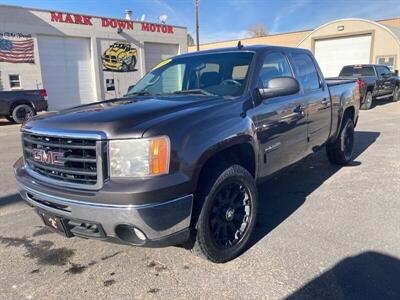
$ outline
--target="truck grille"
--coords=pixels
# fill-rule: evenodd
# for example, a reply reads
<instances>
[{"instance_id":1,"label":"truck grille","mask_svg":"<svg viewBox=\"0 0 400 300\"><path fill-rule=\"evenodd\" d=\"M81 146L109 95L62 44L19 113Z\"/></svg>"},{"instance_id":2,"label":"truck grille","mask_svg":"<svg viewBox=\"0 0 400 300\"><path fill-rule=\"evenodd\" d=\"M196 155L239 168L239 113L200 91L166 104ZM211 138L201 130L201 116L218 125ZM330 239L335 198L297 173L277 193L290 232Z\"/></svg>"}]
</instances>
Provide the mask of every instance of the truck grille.
<instances>
[{"instance_id":1,"label":"truck grille","mask_svg":"<svg viewBox=\"0 0 400 300\"><path fill-rule=\"evenodd\" d=\"M23 146L25 162L34 172L51 179L59 181L61 183L69 183L90 186L96 186L102 178L98 175L103 173L98 170L104 167L97 158L101 153L97 153L98 149L97 145L100 141L85 139L38 135L38 134L23 133Z\"/></svg>"}]
</instances>

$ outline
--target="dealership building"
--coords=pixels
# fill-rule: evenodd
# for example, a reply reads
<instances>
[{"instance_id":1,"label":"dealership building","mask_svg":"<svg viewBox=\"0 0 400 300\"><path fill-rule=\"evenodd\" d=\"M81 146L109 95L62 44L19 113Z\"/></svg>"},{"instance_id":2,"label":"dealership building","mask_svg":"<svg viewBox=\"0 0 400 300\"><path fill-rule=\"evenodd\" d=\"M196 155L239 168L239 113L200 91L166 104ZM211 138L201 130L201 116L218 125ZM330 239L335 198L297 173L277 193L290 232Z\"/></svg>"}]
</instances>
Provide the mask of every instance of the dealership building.
<instances>
[{"instance_id":1,"label":"dealership building","mask_svg":"<svg viewBox=\"0 0 400 300\"><path fill-rule=\"evenodd\" d=\"M373 21L362 19L343 19L337 20L324 24L313 30L309 30L270 35L264 37L241 39L242 45L263 44L306 48L313 52L325 76L337 76L343 65L352 64L383 64L388 66L392 71L400 69L400 18L394 18L385 20ZM200 50L223 47L233 46L237 45L238 40L232 40L200 45ZM195 51L196 47L189 47L189 51Z\"/></svg>"},{"instance_id":2,"label":"dealership building","mask_svg":"<svg viewBox=\"0 0 400 300\"><path fill-rule=\"evenodd\" d=\"M175 55L187 52L187 31L185 27L159 23L142 22L131 20L131 15L128 10L124 19L119 19L37 9L0 5L0 90L37 89L45 88L47 90L50 110L58 110L63 108L92 102L101 99L109 99L122 96L126 93L129 86L136 83L143 75L161 61Z\"/></svg>"}]
</instances>

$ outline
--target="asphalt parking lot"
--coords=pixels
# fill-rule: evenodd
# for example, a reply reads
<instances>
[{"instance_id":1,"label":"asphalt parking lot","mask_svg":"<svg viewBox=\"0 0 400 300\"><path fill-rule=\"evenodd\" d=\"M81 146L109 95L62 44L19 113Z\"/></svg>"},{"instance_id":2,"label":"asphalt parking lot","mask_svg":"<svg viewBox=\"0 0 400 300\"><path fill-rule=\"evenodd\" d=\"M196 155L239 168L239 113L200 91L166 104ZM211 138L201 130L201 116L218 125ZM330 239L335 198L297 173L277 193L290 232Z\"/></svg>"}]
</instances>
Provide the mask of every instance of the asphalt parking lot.
<instances>
[{"instance_id":1,"label":"asphalt parking lot","mask_svg":"<svg viewBox=\"0 0 400 300\"><path fill-rule=\"evenodd\" d=\"M242 256L224 265L212 264L193 255L184 248L144 249L75 238L66 239L44 228L38 216L19 199L13 177L12 165L21 152L17 125L11 125L0 119L0 299L43 299L76 298L95 299L110 297L119 299L166 298L226 298L311 299L400 299L400 103L383 102L369 111L362 111L356 134L356 158L350 166L342 168L330 166L323 151L305 159L260 185L261 212L251 247Z\"/></svg>"}]
</instances>

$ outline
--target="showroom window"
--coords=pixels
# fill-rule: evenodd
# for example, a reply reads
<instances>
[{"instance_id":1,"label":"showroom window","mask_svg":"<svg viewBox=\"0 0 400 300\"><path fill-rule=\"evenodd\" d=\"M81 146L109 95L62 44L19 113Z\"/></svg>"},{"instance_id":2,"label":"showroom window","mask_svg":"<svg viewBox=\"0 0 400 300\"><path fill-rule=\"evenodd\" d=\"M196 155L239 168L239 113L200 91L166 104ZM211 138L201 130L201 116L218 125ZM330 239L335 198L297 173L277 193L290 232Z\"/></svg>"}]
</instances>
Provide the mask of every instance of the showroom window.
<instances>
[{"instance_id":1,"label":"showroom window","mask_svg":"<svg viewBox=\"0 0 400 300\"><path fill-rule=\"evenodd\" d=\"M9 75L9 81L11 90L12 89L17 89L21 88L20 75L16 74L11 74L13 75Z\"/></svg>"},{"instance_id":2,"label":"showroom window","mask_svg":"<svg viewBox=\"0 0 400 300\"><path fill-rule=\"evenodd\" d=\"M384 65L386 65L393 73L395 70L395 66L396 60L394 55L390 56L383 56L377 57L377 64Z\"/></svg>"}]
</instances>

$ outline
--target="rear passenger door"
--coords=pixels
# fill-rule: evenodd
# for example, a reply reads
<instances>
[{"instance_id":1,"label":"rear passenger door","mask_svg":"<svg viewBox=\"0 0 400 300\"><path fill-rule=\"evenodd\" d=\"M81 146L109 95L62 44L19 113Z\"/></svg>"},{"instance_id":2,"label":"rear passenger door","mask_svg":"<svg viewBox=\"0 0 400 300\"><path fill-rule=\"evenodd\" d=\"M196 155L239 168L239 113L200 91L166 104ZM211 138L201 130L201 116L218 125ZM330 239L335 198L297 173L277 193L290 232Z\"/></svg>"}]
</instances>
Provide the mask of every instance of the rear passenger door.
<instances>
[{"instance_id":1,"label":"rear passenger door","mask_svg":"<svg viewBox=\"0 0 400 300\"><path fill-rule=\"evenodd\" d=\"M305 105L304 98L299 94L264 99L262 103L256 106L254 109L256 124L257 136L260 146L260 161L265 161L261 170L262 176L268 175L290 164L303 157L306 147L306 119L304 113ZM266 53L258 78L258 88L268 88L268 83L271 79L281 77L295 77L289 63L287 55L283 52L274 51Z\"/></svg>"},{"instance_id":2,"label":"rear passenger door","mask_svg":"<svg viewBox=\"0 0 400 300\"><path fill-rule=\"evenodd\" d=\"M379 90L378 94L376 95L380 96L383 96L392 94L395 86L395 81L391 73L390 69L384 66L376 66L376 69L378 77L377 86Z\"/></svg>"},{"instance_id":3,"label":"rear passenger door","mask_svg":"<svg viewBox=\"0 0 400 300\"><path fill-rule=\"evenodd\" d=\"M329 91L325 85L312 57L308 53L302 52L293 52L291 56L292 61L295 68L297 78L300 83L302 92L307 104L306 115L307 113L307 132L308 148L312 149L323 144L327 141L330 132L331 122L331 103Z\"/></svg>"}]
</instances>

